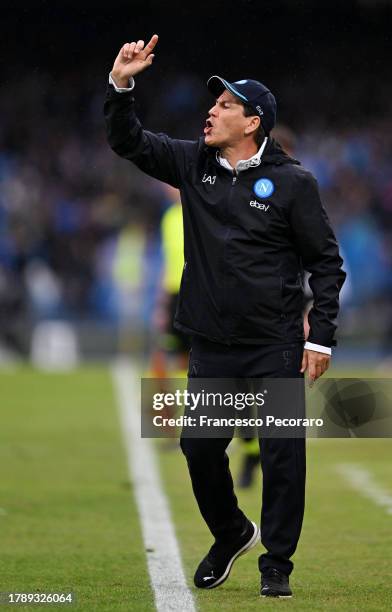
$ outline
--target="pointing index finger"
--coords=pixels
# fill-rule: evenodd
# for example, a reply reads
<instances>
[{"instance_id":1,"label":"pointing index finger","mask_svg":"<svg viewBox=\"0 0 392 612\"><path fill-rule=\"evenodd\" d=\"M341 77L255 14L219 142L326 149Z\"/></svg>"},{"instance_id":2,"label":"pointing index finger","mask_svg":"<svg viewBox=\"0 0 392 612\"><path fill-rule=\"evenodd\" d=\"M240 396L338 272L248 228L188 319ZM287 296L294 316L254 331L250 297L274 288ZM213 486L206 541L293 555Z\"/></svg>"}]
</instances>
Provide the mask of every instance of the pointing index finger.
<instances>
[{"instance_id":1,"label":"pointing index finger","mask_svg":"<svg viewBox=\"0 0 392 612\"><path fill-rule=\"evenodd\" d=\"M154 34L151 38L149 42L145 47L144 51L145 51L147 55L152 52L156 45L158 41L158 35L156 34Z\"/></svg>"}]
</instances>

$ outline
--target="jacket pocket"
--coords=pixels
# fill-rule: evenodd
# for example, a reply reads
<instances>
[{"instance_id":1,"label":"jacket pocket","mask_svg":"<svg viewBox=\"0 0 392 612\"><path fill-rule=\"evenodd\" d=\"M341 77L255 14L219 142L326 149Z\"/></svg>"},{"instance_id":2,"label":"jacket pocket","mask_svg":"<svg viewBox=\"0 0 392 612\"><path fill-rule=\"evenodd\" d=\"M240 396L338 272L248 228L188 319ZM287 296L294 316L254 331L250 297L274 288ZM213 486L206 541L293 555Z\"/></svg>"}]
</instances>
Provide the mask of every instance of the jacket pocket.
<instances>
[{"instance_id":1,"label":"jacket pocket","mask_svg":"<svg viewBox=\"0 0 392 612\"><path fill-rule=\"evenodd\" d=\"M281 286L282 296L288 295L299 292L302 293L303 289L302 277L299 273L296 279L290 281L286 280L282 277L280 277L281 282Z\"/></svg>"}]
</instances>

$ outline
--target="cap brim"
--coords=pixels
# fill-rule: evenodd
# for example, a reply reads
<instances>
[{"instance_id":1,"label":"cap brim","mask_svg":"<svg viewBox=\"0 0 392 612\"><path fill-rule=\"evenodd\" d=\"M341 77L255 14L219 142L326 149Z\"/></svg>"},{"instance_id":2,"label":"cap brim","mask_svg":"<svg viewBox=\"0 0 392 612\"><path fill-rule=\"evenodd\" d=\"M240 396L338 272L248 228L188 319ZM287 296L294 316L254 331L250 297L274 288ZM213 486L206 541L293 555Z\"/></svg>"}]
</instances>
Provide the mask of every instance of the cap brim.
<instances>
[{"instance_id":1,"label":"cap brim","mask_svg":"<svg viewBox=\"0 0 392 612\"><path fill-rule=\"evenodd\" d=\"M221 77L217 76L218 75L214 75L209 78L207 82L207 86L209 90L215 97L219 97L223 92L223 91L227 90L235 96L239 98L244 102L248 102L248 99L242 94L230 83Z\"/></svg>"}]
</instances>

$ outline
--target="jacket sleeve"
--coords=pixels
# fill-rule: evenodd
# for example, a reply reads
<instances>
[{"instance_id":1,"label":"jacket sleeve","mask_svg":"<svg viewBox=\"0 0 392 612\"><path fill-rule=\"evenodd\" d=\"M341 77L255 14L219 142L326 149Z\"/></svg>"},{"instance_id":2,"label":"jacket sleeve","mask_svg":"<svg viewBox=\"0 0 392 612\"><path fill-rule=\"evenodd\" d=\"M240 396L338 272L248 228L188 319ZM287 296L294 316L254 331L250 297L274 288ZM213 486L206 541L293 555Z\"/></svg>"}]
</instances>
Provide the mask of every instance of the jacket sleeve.
<instances>
[{"instance_id":1,"label":"jacket sleeve","mask_svg":"<svg viewBox=\"0 0 392 612\"><path fill-rule=\"evenodd\" d=\"M172 139L164 134L155 134L143 129L135 114L134 107L134 99L131 93L118 93L110 83L107 90L104 109L107 137L111 148L120 156L133 162L143 171L153 177L177 187L181 187L190 159L194 156L197 149L197 142Z\"/></svg>"},{"instance_id":2,"label":"jacket sleeve","mask_svg":"<svg viewBox=\"0 0 392 612\"><path fill-rule=\"evenodd\" d=\"M294 236L294 241L302 260L303 268L310 273L309 284L313 294L314 302L309 314L309 321L310 329L308 342L330 347L336 344L334 336L337 326L336 321L339 308L339 293L347 274L342 269L343 260L340 256L337 242L326 212L320 200L318 185L316 180L310 173L301 171L298 177L297 186L291 210L291 225Z\"/></svg>"}]
</instances>

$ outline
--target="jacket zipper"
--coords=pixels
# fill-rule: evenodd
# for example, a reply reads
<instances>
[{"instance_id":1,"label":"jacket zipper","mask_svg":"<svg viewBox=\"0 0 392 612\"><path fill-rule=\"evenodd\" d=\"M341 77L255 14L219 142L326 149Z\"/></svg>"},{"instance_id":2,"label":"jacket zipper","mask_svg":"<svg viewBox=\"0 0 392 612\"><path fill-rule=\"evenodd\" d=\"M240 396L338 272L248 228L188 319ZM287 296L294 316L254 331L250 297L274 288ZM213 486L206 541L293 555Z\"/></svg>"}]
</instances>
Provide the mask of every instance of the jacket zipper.
<instances>
[{"instance_id":1,"label":"jacket zipper","mask_svg":"<svg viewBox=\"0 0 392 612\"><path fill-rule=\"evenodd\" d=\"M229 239L231 232L231 226L230 228L231 220L230 216L231 208L231 203L233 194L233 190L237 182L238 178L237 172L234 169L232 179L229 195L227 206L227 226L225 242L224 261L224 272L223 295L223 310L224 318L229 316L231 314L229 306L229 293L227 283L227 278L229 269L229 265L227 253L229 244ZM227 342L230 343L230 327L228 323L225 327L227 338Z\"/></svg>"}]
</instances>

